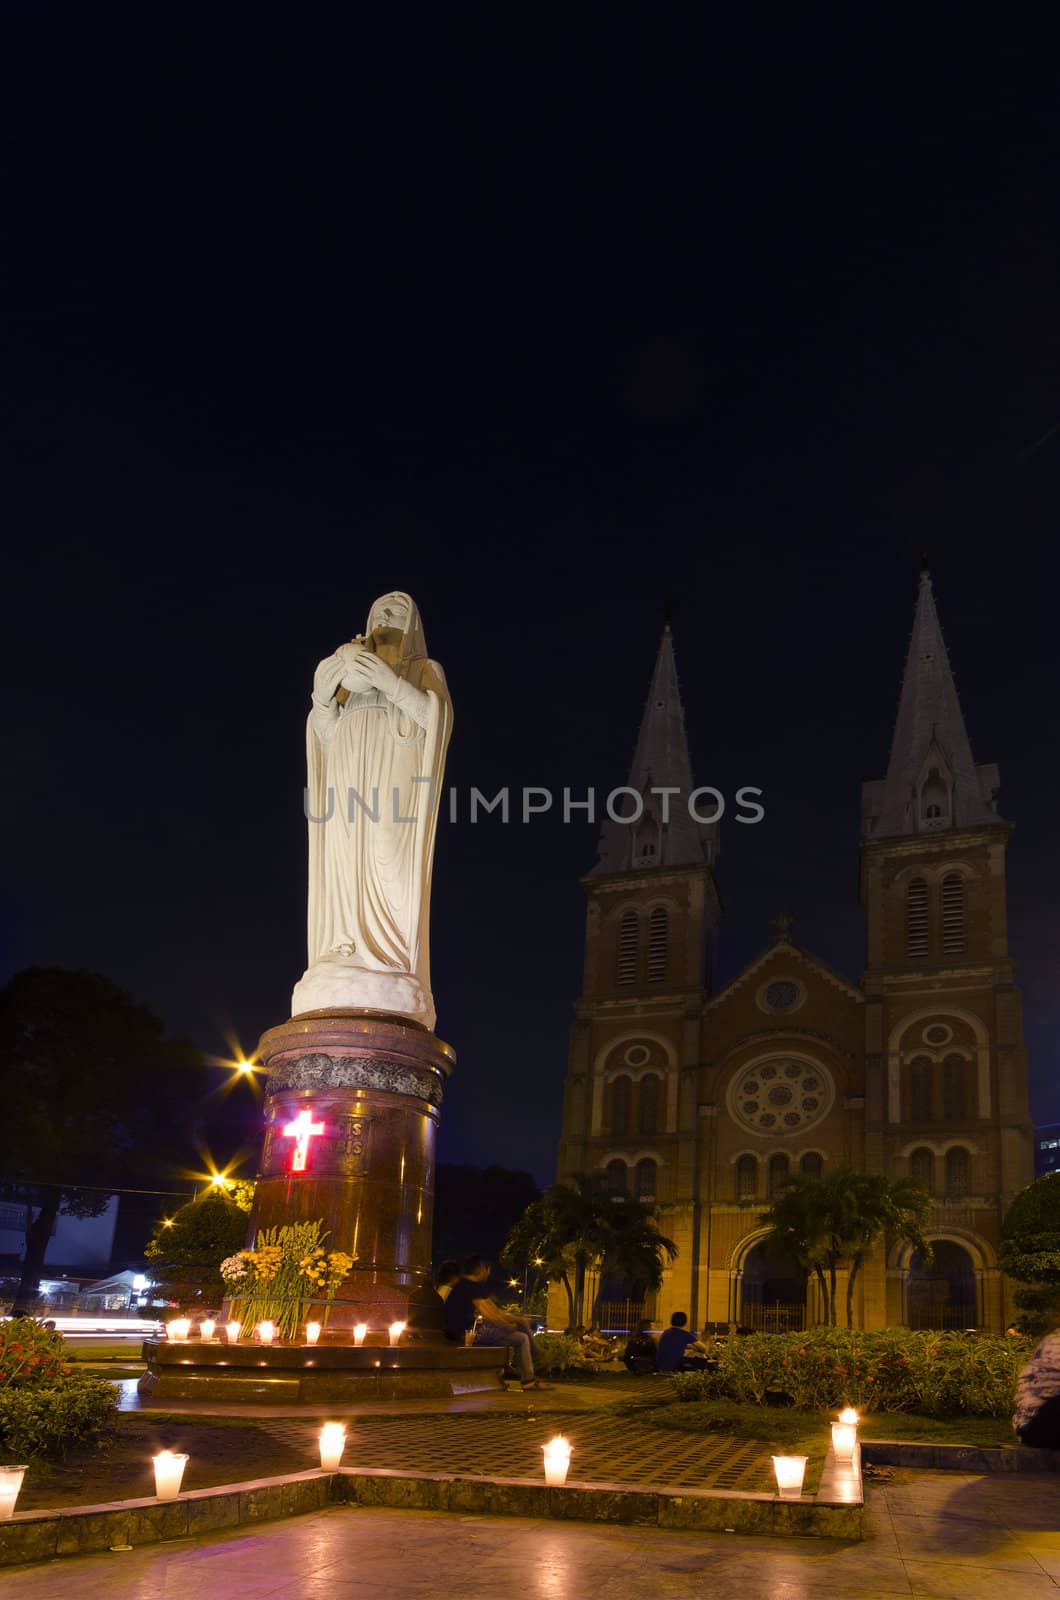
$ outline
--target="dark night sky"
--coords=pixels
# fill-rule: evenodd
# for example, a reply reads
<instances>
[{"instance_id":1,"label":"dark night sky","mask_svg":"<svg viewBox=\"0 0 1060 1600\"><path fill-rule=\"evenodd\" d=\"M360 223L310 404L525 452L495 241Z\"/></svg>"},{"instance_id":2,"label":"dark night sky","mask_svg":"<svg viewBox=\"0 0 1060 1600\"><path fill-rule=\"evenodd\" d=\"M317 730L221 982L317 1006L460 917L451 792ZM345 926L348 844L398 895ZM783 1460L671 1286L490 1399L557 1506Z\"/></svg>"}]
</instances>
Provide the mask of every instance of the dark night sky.
<instances>
[{"instance_id":1,"label":"dark night sky","mask_svg":"<svg viewBox=\"0 0 1060 1600\"><path fill-rule=\"evenodd\" d=\"M766 823L722 826L723 979L757 952L777 911L793 909L801 942L854 975L863 957L856 879L860 781L884 773L915 594L917 552L925 544L976 758L1002 765L1002 813L1018 823L1010 851L1011 940L1026 995L1035 1115L1057 1119L1057 521L1060 403L1056 95L1046 40L975 30L965 7L924 8L910 25L865 15L750 23L546 19L531 13L404 14L396 35L331 36L319 16L160 5L129 12L87 5L4 8L4 105L3 498L8 550L2 635L6 746L3 969L46 962L102 969L212 1052L283 1019L304 961L303 721L315 661L363 626L369 600L395 585L415 594L457 707L448 779L461 789L623 783L668 599L697 780L765 788ZM549 820L440 827L432 927L438 1027L460 1058L444 1116L441 1158L552 1171L571 1005L580 985L583 874L594 861L595 829ZM219 1159L239 1142L232 1118L214 1135Z\"/></svg>"}]
</instances>

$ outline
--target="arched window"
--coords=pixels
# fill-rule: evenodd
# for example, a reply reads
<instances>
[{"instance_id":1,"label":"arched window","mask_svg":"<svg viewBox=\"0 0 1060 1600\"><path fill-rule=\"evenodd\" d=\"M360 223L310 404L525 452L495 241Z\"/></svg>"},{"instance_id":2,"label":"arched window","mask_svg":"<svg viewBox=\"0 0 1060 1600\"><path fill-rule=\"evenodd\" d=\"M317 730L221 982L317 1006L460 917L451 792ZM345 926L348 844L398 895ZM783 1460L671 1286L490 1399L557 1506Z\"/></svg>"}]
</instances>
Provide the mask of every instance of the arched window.
<instances>
[{"instance_id":1,"label":"arched window","mask_svg":"<svg viewBox=\"0 0 1060 1600\"><path fill-rule=\"evenodd\" d=\"M938 768L932 768L923 786L921 793L921 817L926 831L934 831L945 827L948 821L950 802L949 788Z\"/></svg>"},{"instance_id":2,"label":"arched window","mask_svg":"<svg viewBox=\"0 0 1060 1600\"><path fill-rule=\"evenodd\" d=\"M943 878L941 886L942 942L944 952L959 953L965 951L966 941L965 918L965 880L959 873L949 873Z\"/></svg>"},{"instance_id":3,"label":"arched window","mask_svg":"<svg viewBox=\"0 0 1060 1600\"><path fill-rule=\"evenodd\" d=\"M946 1180L946 1197L951 1198L959 1198L967 1195L969 1188L969 1155L967 1149L957 1146L948 1150L945 1158Z\"/></svg>"},{"instance_id":4,"label":"arched window","mask_svg":"<svg viewBox=\"0 0 1060 1600\"><path fill-rule=\"evenodd\" d=\"M653 1134L657 1132L659 1089L659 1078L654 1074L648 1074L640 1080L638 1092L638 1131L643 1134Z\"/></svg>"},{"instance_id":5,"label":"arched window","mask_svg":"<svg viewBox=\"0 0 1060 1600\"><path fill-rule=\"evenodd\" d=\"M789 1175L789 1157L785 1154L777 1153L770 1157L768 1168L768 1198L772 1200L778 1197L782 1186Z\"/></svg>"},{"instance_id":6,"label":"arched window","mask_svg":"<svg viewBox=\"0 0 1060 1600\"><path fill-rule=\"evenodd\" d=\"M649 925L648 956L648 978L650 982L663 982L666 976L668 947L668 914L664 907L657 907L650 912Z\"/></svg>"},{"instance_id":7,"label":"arched window","mask_svg":"<svg viewBox=\"0 0 1060 1600\"><path fill-rule=\"evenodd\" d=\"M657 1173L657 1165L654 1159L644 1158L637 1162L635 1172L635 1191L637 1199L643 1201L653 1201L656 1197Z\"/></svg>"},{"instance_id":8,"label":"arched window","mask_svg":"<svg viewBox=\"0 0 1060 1600\"><path fill-rule=\"evenodd\" d=\"M629 1132L630 1114L631 1080L627 1075L621 1075L613 1081L611 1092L611 1130L614 1135L623 1136Z\"/></svg>"},{"instance_id":9,"label":"arched window","mask_svg":"<svg viewBox=\"0 0 1060 1600\"><path fill-rule=\"evenodd\" d=\"M933 1063L927 1056L918 1056L910 1063L910 1116L912 1120L923 1122L932 1120L933 1112Z\"/></svg>"},{"instance_id":10,"label":"arched window","mask_svg":"<svg viewBox=\"0 0 1060 1600\"><path fill-rule=\"evenodd\" d=\"M913 1151L910 1158L910 1175L913 1181L930 1194L934 1193L935 1185L935 1159L934 1154L930 1149L921 1147Z\"/></svg>"},{"instance_id":11,"label":"arched window","mask_svg":"<svg viewBox=\"0 0 1060 1600\"><path fill-rule=\"evenodd\" d=\"M967 1095L968 1079L965 1060L959 1055L951 1054L946 1057L943 1064L943 1080L944 1114L947 1121L963 1121L968 1115Z\"/></svg>"},{"instance_id":12,"label":"arched window","mask_svg":"<svg viewBox=\"0 0 1060 1600\"><path fill-rule=\"evenodd\" d=\"M607 1189L611 1195L625 1195L628 1191L628 1175L626 1162L617 1158L608 1162L605 1173Z\"/></svg>"},{"instance_id":13,"label":"arched window","mask_svg":"<svg viewBox=\"0 0 1060 1600\"><path fill-rule=\"evenodd\" d=\"M925 880L917 878L908 883L906 893L906 956L912 958L925 957L928 953L928 886Z\"/></svg>"},{"instance_id":14,"label":"arched window","mask_svg":"<svg viewBox=\"0 0 1060 1600\"><path fill-rule=\"evenodd\" d=\"M820 1180L823 1173L823 1159L819 1152L807 1152L801 1157L800 1169L803 1176L816 1180Z\"/></svg>"},{"instance_id":15,"label":"arched window","mask_svg":"<svg viewBox=\"0 0 1060 1600\"><path fill-rule=\"evenodd\" d=\"M636 978L637 956L639 937L639 919L635 912L630 911L624 914L619 925L617 968L617 980L619 985L633 984Z\"/></svg>"},{"instance_id":16,"label":"arched window","mask_svg":"<svg viewBox=\"0 0 1060 1600\"><path fill-rule=\"evenodd\" d=\"M753 1155L745 1154L737 1160L735 1182L736 1200L754 1200L757 1194L758 1176L758 1161Z\"/></svg>"}]
</instances>

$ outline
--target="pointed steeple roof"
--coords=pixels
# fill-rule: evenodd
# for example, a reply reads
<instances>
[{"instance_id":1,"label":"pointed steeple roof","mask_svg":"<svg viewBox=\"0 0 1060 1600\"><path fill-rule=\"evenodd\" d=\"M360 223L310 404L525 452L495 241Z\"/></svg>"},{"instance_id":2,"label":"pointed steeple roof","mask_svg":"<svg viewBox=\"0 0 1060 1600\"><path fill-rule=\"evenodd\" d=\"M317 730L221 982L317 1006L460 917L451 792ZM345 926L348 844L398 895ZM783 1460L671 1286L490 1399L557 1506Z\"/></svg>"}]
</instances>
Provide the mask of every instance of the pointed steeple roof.
<instances>
[{"instance_id":1,"label":"pointed steeple roof","mask_svg":"<svg viewBox=\"0 0 1060 1600\"><path fill-rule=\"evenodd\" d=\"M874 837L904 835L994 824L1000 821L993 803L997 787L997 768L975 765L936 609L930 575L926 568L922 571L911 640L905 668L887 774L881 785L871 785L869 833Z\"/></svg>"},{"instance_id":2,"label":"pointed steeple roof","mask_svg":"<svg viewBox=\"0 0 1060 1600\"><path fill-rule=\"evenodd\" d=\"M623 872L638 868L700 864L712 860L716 851L717 825L696 822L688 810L688 797L694 788L670 623L665 624L630 770L628 787L642 798L643 814L637 821L619 822L604 816L595 874ZM637 810L633 795L626 796L621 810L631 818ZM710 796L702 797L698 809L711 811ZM665 796L651 791L669 788L678 792Z\"/></svg>"}]
</instances>

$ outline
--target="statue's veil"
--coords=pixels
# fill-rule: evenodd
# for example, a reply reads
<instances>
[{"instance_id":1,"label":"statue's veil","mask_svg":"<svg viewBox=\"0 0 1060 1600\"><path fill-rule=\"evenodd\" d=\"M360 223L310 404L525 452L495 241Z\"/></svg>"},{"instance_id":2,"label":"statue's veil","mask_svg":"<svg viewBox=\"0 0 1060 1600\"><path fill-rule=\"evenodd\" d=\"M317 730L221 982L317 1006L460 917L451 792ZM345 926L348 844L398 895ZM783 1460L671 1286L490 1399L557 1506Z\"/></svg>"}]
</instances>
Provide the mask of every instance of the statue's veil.
<instances>
[{"instance_id":1,"label":"statue's veil","mask_svg":"<svg viewBox=\"0 0 1060 1600\"><path fill-rule=\"evenodd\" d=\"M365 633L366 638L371 632L376 618L377 608L387 600L402 600L408 608L408 622L402 637L399 655L398 672L403 677L407 676L409 667L414 660L426 658L427 650L421 616L418 607L410 595L403 591L390 591L373 602L369 612Z\"/></svg>"}]
</instances>

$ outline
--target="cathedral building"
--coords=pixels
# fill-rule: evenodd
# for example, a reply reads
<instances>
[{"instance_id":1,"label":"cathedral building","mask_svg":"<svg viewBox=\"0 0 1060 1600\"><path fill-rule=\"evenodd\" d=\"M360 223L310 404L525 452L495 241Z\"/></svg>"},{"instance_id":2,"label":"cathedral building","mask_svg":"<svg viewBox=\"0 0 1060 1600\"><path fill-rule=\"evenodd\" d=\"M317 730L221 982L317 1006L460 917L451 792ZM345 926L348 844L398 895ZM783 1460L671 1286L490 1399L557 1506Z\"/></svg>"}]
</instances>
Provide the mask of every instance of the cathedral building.
<instances>
[{"instance_id":1,"label":"cathedral building","mask_svg":"<svg viewBox=\"0 0 1060 1600\"><path fill-rule=\"evenodd\" d=\"M938 620L930 577L923 573L886 775L862 785L860 887L866 930L865 968L858 978L839 973L798 943L790 918L778 918L773 939L747 967L719 990L713 983L713 951L721 909L715 878L717 828L695 820L684 800L694 787L669 626L664 630L628 784L644 800L636 821L605 822L597 863L584 882L588 900L583 988L576 1006L565 1092L558 1176L599 1172L616 1192L656 1202L660 1229L680 1248L658 1294L646 1298L643 1313L665 1323L675 1309L687 1312L693 1328L713 1323L777 1329L812 1326L822 1319L815 1283L764 1246L760 1215L788 1173L820 1175L836 1164L918 1180L934 1197L928 1230L935 1259L925 1266L902 1247L879 1251L855 1280L855 1325L1004 1329L1013 1314L1011 1287L996 1265L1001 1218L1012 1195L1034 1177L1022 1014L1006 927L1005 853L1011 826L998 812L998 767L975 764ZM604 1284L604 1305L639 1299L638 1285Z\"/></svg>"}]
</instances>

